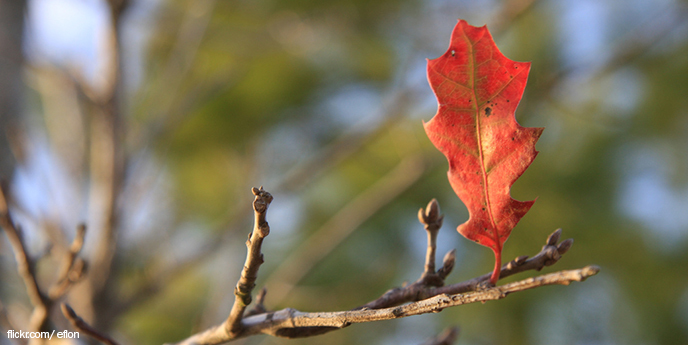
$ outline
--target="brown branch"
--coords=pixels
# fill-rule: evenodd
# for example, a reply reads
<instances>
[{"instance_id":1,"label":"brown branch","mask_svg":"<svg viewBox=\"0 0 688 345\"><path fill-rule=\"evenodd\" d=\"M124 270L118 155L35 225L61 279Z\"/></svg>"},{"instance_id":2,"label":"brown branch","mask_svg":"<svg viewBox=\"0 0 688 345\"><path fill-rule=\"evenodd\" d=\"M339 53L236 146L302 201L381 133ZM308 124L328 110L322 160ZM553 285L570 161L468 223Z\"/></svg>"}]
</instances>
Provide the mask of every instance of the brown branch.
<instances>
[{"instance_id":1,"label":"brown branch","mask_svg":"<svg viewBox=\"0 0 688 345\"><path fill-rule=\"evenodd\" d=\"M574 281L582 281L598 273L600 269L596 266L587 266L580 269L562 271L525 279L507 284L478 291L450 295L443 294L427 299L400 306L373 310L366 309L332 312L316 312L312 313L302 312L289 308L274 312L262 314L244 318L242 322L243 327L241 333L232 336L226 332L223 324L192 336L178 343L178 345L190 345L197 344L214 345L261 333L280 337L293 338L316 335L343 328L352 324L394 319L416 315L439 312L446 308L473 303L490 301L502 299L512 293L549 285L567 285Z\"/></svg>"},{"instance_id":2,"label":"brown branch","mask_svg":"<svg viewBox=\"0 0 688 345\"><path fill-rule=\"evenodd\" d=\"M50 290L48 295L42 292L37 279L35 269L35 262L27 253L20 228L14 224L8 208L8 201L4 189L0 187L0 224L4 229L13 248L19 274L24 281L27 293L34 308L29 321L29 331L41 331L46 327L54 302L65 294L73 284L82 277L85 267L84 261L77 257L83 245L85 232L85 226L81 225L78 229L74 240L66 256L58 279Z\"/></svg>"},{"instance_id":3,"label":"brown branch","mask_svg":"<svg viewBox=\"0 0 688 345\"><path fill-rule=\"evenodd\" d=\"M377 309L397 305L407 302L422 300L421 296L427 293L429 289L443 286L446 278L451 272L455 263L455 249L448 252L443 259L443 266L435 272L436 246L437 236L443 222L443 215L440 214L440 209L439 204L436 199L432 199L427 206L425 210L420 209L418 215L419 220L426 230L428 243L424 271L419 279L413 283L405 286L388 290L381 297L362 306L355 309Z\"/></svg>"},{"instance_id":4,"label":"brown branch","mask_svg":"<svg viewBox=\"0 0 688 345\"><path fill-rule=\"evenodd\" d=\"M417 181L425 170L425 164L421 157L412 157L404 160L387 175L352 201L304 242L287 258L282 263L266 281L266 286L279 286L279 289L272 289L271 300L273 304L280 303L297 282L323 257L354 231L358 228L360 224L374 214L378 210ZM173 280L191 270L221 248L223 244L233 237L214 238L206 242L194 256L160 273L153 275L148 279L131 295L121 300L106 312L115 315L119 315L159 292ZM221 227L236 227L236 224L225 224ZM282 185L281 189L290 189Z\"/></svg>"},{"instance_id":5,"label":"brown branch","mask_svg":"<svg viewBox=\"0 0 688 345\"><path fill-rule=\"evenodd\" d=\"M61 310L63 314L70 322L75 328L84 333L94 338L103 343L110 345L118 345L118 343L113 340L108 336L101 333L92 327L76 314L72 308L66 303L61 303Z\"/></svg>"},{"instance_id":6,"label":"brown branch","mask_svg":"<svg viewBox=\"0 0 688 345\"><path fill-rule=\"evenodd\" d=\"M122 84L121 61L121 37L120 33L122 16L131 2L127 0L107 0L108 11L110 19L104 41L105 52L102 71L97 85L82 83L77 84L90 101L89 134L89 179L88 194L89 226L95 238L93 250L88 260L90 268L90 272L84 281L70 290L70 302L81 311L81 316L98 327L112 324L112 320L104 319L102 310L109 310L114 299L110 294L113 289L111 282L114 276L119 234L118 227L120 219L118 201L120 197L124 181L127 152L124 148L124 118L120 102Z\"/></svg>"},{"instance_id":7,"label":"brown branch","mask_svg":"<svg viewBox=\"0 0 688 345\"><path fill-rule=\"evenodd\" d=\"M491 272L463 282L445 286L435 287L431 287L419 281L401 288L396 288L388 291L381 297L359 308L377 309L390 307L400 305L404 303L423 300L441 294L451 294L462 293L476 290L480 285L490 280ZM548 237L546 244L539 253L530 259L526 256L520 256L516 258L502 267L500 275L500 280L514 274L530 270L540 270L545 267L555 264L561 257L571 246L574 240L568 239L563 241L557 245L562 230L558 229Z\"/></svg>"},{"instance_id":8,"label":"brown branch","mask_svg":"<svg viewBox=\"0 0 688 345\"><path fill-rule=\"evenodd\" d=\"M79 254L83 246L86 230L86 226L84 224L80 224L77 228L76 235L69 249L65 254L57 281L55 283L50 289L48 294L51 300L56 300L64 296L71 286L82 278L83 278L86 267L85 261L77 256Z\"/></svg>"},{"instance_id":9,"label":"brown branch","mask_svg":"<svg viewBox=\"0 0 688 345\"><path fill-rule=\"evenodd\" d=\"M424 300L400 306L374 310L361 310L334 312L303 313L292 309L287 309L270 314L260 315L245 319L246 334L257 331L278 336L286 335L285 329L293 329L312 327L342 328L351 324L393 319L428 313L438 312L446 308L467 304L501 299L512 293L549 285L567 285L574 281L582 281L598 273L600 268L594 266L588 266L580 269L557 272L530 278L500 286L472 292L451 295L443 294ZM298 337L298 332L292 332L293 336Z\"/></svg>"},{"instance_id":10,"label":"brown branch","mask_svg":"<svg viewBox=\"0 0 688 345\"><path fill-rule=\"evenodd\" d=\"M441 278L435 270L436 245L438 232L442 225L444 216L440 214L439 204L436 199L432 199L427 206L425 210L420 209L418 214L419 220L424 226L427 233L427 238L428 244L426 252L426 257L424 271L420 280L424 281L426 284L434 286L442 286L444 283L444 278ZM453 267L453 259L450 267ZM447 272L444 277L449 274Z\"/></svg>"},{"instance_id":11,"label":"brown branch","mask_svg":"<svg viewBox=\"0 0 688 345\"><path fill-rule=\"evenodd\" d=\"M458 327L446 328L442 333L437 336L427 340L421 345L450 345L454 343L457 339L459 335L459 331Z\"/></svg>"},{"instance_id":12,"label":"brown branch","mask_svg":"<svg viewBox=\"0 0 688 345\"><path fill-rule=\"evenodd\" d=\"M264 190L262 186L260 189L254 187L252 191L255 196L253 204L255 219L253 231L249 234L249 238L246 244L248 250L246 260L239 280L235 288L235 300L229 315L223 326L228 334L238 334L242 329L242 320L245 309L251 302L251 292L255 286L258 270L263 261L263 255L261 252L261 248L263 240L269 234L270 230L269 224L266 220L266 214L268 207L273 199L272 195Z\"/></svg>"},{"instance_id":13,"label":"brown branch","mask_svg":"<svg viewBox=\"0 0 688 345\"><path fill-rule=\"evenodd\" d=\"M41 292L35 271L35 263L28 254L22 236L21 229L14 223L8 208L8 204L6 194L4 188L0 188L0 225L5 231L13 250L17 264L17 271L22 278L31 303L34 308L30 319L29 326L29 331L39 331L44 326L47 321L50 304L49 298Z\"/></svg>"},{"instance_id":14,"label":"brown branch","mask_svg":"<svg viewBox=\"0 0 688 345\"><path fill-rule=\"evenodd\" d=\"M306 162L292 171L287 172L285 178L277 182L274 188L284 191L296 191L331 168L345 160L397 123L399 118L412 102L414 92L408 87L397 89L392 85L384 98L389 100L382 116L384 120L373 129L364 133L357 131L345 132L315 154L306 158ZM132 307L154 296L166 287L170 286L170 282L202 263L224 246L226 242L233 240L231 236L210 238L192 258L170 267L163 272L151 276L133 293L106 312L112 315L121 315ZM286 259L281 269L276 270L278 277L269 277L268 281L274 286L275 281L284 286L271 294L271 300L278 304L286 295L285 291L289 291L301 278L297 278L292 274L280 274L287 270L297 274L307 273L313 265L308 262L317 262L317 256L326 254L331 250L323 250L321 246L310 247L302 246L295 254ZM382 178L389 183L378 183L375 187L380 187L379 194L393 200L393 195L386 191L391 190L395 195L401 193L417 180L425 169L424 164L408 164L414 159L406 159L392 173ZM370 190L361 195L361 200L354 200L316 233L327 232L328 246L331 247L339 241L329 239L342 237L342 239L357 228L354 223L359 223L369 217L355 217L356 221L349 221L349 230L337 224L338 219L347 219L344 214L365 204L365 200L374 199ZM217 229L216 233L224 233L226 228L237 228L239 214L232 213ZM345 234L332 237L330 231L324 231L333 224ZM372 201L367 201L372 204L368 210L377 209L387 204L386 202L375 205ZM172 110L176 114L185 113L182 106ZM396 175L408 177L408 184L404 184ZM219 79L219 85L226 87L228 83L225 79ZM167 128L162 131L170 131L175 126L166 124ZM397 173L404 168L408 169L403 175ZM400 184L393 190L392 182ZM238 75L229 81L240 79ZM215 90L219 86L213 85L211 89ZM152 133L163 133L153 129ZM177 118L173 113L170 118ZM381 188L386 184L388 188Z\"/></svg>"},{"instance_id":15,"label":"brown branch","mask_svg":"<svg viewBox=\"0 0 688 345\"><path fill-rule=\"evenodd\" d=\"M557 244L562 233L562 229L558 229L548 236L547 242L539 253L530 259L526 256L520 256L509 262L502 267L500 275L500 280L509 276L526 271L531 270L539 271L546 267L554 264L569 250L573 243L573 239L567 239ZM464 282L434 289L433 294L452 294L475 290L483 283L489 280L491 273L486 274Z\"/></svg>"},{"instance_id":16,"label":"brown branch","mask_svg":"<svg viewBox=\"0 0 688 345\"><path fill-rule=\"evenodd\" d=\"M271 286L271 303L276 304L280 303L299 280L303 278L317 262L357 229L359 225L388 203L415 183L422 175L426 168L423 158L418 156L402 160L392 171L349 203L287 257L266 281L266 286ZM105 312L111 315L119 315L160 292L174 280L192 270L234 238L229 236L211 238L190 258L148 277L135 292L119 301ZM236 221L223 224L217 228L237 228ZM291 190L289 186L283 184L277 188ZM232 215L231 219L239 219L239 215Z\"/></svg>"},{"instance_id":17,"label":"brown branch","mask_svg":"<svg viewBox=\"0 0 688 345\"><path fill-rule=\"evenodd\" d=\"M235 290L236 299L229 317L224 323L194 335L176 344L181 345L192 345L196 344L215 345L262 333L278 337L293 338L314 336L346 327L353 323L363 323L437 312L449 307L478 302L501 299L511 293L548 285L567 285L573 281L582 281L600 271L597 266L588 266L581 269L553 273L494 287L483 287L480 283L489 280L490 273L459 284L442 287L444 280L451 270L454 260L453 250L445 256L443 267L434 271L437 232L441 226L442 218L437 201L432 199L425 211L419 211L419 219L428 232L428 249L424 271L420 279L408 287L391 290L380 298L362 307L350 311L305 313L289 308L274 312L265 312L254 315L253 311L245 314L246 307L251 301L251 292L254 286L258 268L262 262L260 246L269 229L265 220L265 212L272 198L268 193L254 188L255 199L254 206L256 218L255 227L247 243L248 251L245 267ZM561 228L549 236L543 250L530 261L523 255L502 267L502 277L531 269L539 270L557 262L573 243L570 239L557 244L561 234ZM255 312L265 309L262 305L265 294L263 289ZM261 202L261 193L267 194L267 199ZM450 333L442 339L453 341ZM471 291L447 292L471 288Z\"/></svg>"}]
</instances>

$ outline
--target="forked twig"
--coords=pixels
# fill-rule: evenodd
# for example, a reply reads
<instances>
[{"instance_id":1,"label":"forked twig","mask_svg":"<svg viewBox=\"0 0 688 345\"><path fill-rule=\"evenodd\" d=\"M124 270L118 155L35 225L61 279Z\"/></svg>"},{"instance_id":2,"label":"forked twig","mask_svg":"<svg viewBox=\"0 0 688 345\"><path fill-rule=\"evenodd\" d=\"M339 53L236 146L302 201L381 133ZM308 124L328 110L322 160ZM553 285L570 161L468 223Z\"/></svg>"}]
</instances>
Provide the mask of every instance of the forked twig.
<instances>
[{"instance_id":1,"label":"forked twig","mask_svg":"<svg viewBox=\"0 0 688 345\"><path fill-rule=\"evenodd\" d=\"M36 262L28 255L21 230L14 222L8 208L7 198L4 189L0 187L0 225L5 231L13 249L17 263L17 269L24 282L25 287L33 308L28 327L30 332L41 331L47 324L50 313L57 299L61 298L83 275L85 268L85 262L78 255L83 245L85 230L85 226L80 226L77 230L77 234L64 260L58 279L50 289L48 294L44 293L39 286L35 270Z\"/></svg>"},{"instance_id":2,"label":"forked twig","mask_svg":"<svg viewBox=\"0 0 688 345\"><path fill-rule=\"evenodd\" d=\"M39 331L47 321L50 307L50 300L40 289L35 272L35 263L28 254L22 236L21 230L14 222L8 208L8 204L6 195L4 188L0 187L0 225L5 231L13 250L17 264L17 271L22 278L31 303L34 308L30 318L29 327L30 331Z\"/></svg>"},{"instance_id":3,"label":"forked twig","mask_svg":"<svg viewBox=\"0 0 688 345\"><path fill-rule=\"evenodd\" d=\"M83 278L86 267L85 261L78 256L83 246L86 231L86 227L84 224L80 224L77 228L76 236L65 255L57 280L50 289L48 293L49 297L53 300L56 300L64 296L71 286Z\"/></svg>"}]
</instances>

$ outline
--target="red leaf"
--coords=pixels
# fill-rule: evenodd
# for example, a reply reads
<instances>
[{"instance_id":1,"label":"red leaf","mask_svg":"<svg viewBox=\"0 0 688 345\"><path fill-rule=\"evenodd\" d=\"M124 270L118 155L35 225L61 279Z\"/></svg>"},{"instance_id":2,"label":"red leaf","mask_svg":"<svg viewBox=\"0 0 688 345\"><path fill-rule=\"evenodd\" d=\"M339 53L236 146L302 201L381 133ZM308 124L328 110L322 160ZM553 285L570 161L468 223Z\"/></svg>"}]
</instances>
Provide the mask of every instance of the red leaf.
<instances>
[{"instance_id":1,"label":"red leaf","mask_svg":"<svg viewBox=\"0 0 688 345\"><path fill-rule=\"evenodd\" d=\"M521 202L510 198L510 188L536 157L535 145L544 128L524 128L517 123L514 114L526 86L530 63L512 61L501 54L486 27L473 27L460 19L452 34L449 48L445 54L435 60L428 60L427 74L430 84L438 99L439 107L437 114L432 120L424 124L426 132L432 142L449 160L448 178L453 189L467 207L470 215L469 220L456 229L467 238L492 249L496 258L495 268L490 281L494 284L498 280L501 267L501 254L503 245L518 222L536 201Z\"/></svg>"}]
</instances>

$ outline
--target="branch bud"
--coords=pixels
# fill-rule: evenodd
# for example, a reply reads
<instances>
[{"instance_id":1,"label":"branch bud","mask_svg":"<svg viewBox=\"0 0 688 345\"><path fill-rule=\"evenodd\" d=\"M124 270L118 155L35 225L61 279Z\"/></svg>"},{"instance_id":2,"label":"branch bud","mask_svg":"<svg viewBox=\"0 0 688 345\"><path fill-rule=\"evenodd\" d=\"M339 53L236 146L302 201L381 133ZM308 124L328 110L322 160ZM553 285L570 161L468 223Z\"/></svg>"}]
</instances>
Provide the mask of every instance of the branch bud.
<instances>
[{"instance_id":1,"label":"branch bud","mask_svg":"<svg viewBox=\"0 0 688 345\"><path fill-rule=\"evenodd\" d=\"M418 217L420 222L425 225L426 229L432 228L436 230L442 226L443 220L443 215L440 214L440 209L439 204L436 199L433 198L428 204L425 210L421 209L419 210Z\"/></svg>"},{"instance_id":2,"label":"branch bud","mask_svg":"<svg viewBox=\"0 0 688 345\"><path fill-rule=\"evenodd\" d=\"M514 261L515 263L520 266L520 265L524 264L529 257L530 256L525 255L517 257Z\"/></svg>"},{"instance_id":3,"label":"branch bud","mask_svg":"<svg viewBox=\"0 0 688 345\"><path fill-rule=\"evenodd\" d=\"M562 232L562 230L563 229L559 228L550 235L547 240L547 245L556 245L557 241L558 242Z\"/></svg>"},{"instance_id":4,"label":"branch bud","mask_svg":"<svg viewBox=\"0 0 688 345\"><path fill-rule=\"evenodd\" d=\"M557 247L557 249L560 255L562 255L566 253L571 247L574 241L572 240L574 239L569 239L562 241Z\"/></svg>"},{"instance_id":5,"label":"branch bud","mask_svg":"<svg viewBox=\"0 0 688 345\"><path fill-rule=\"evenodd\" d=\"M450 274L453 269L455 265L456 253L456 249L453 249L446 254L445 255L443 259L443 266L439 269L437 273L442 280L443 280Z\"/></svg>"}]
</instances>

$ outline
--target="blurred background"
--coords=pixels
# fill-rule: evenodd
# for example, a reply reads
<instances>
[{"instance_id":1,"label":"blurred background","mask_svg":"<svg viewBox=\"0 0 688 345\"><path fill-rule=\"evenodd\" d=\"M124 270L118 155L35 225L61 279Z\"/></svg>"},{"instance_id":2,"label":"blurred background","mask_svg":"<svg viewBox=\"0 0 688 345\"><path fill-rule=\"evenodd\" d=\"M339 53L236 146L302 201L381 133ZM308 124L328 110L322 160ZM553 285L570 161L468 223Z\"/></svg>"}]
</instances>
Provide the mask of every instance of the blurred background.
<instances>
[{"instance_id":1,"label":"blurred background","mask_svg":"<svg viewBox=\"0 0 688 345\"><path fill-rule=\"evenodd\" d=\"M292 341L262 336L236 342L242 344L419 344L450 326L461 327L460 344L688 344L688 3L677 0L486 0L474 1L410 0L251 0L0 0L0 170L10 193L10 211L22 229L41 284L48 287L81 221L88 227L82 253L90 272L64 297L82 317L123 343L152 344L175 341L225 320L231 307L234 287L245 257L245 240L252 223L251 187L263 186L275 196L267 216L273 231L267 239L257 287L267 286L266 308L317 311L348 310L377 297L389 288L418 279L423 269L426 234L416 218L417 210L436 197L446 217L439 239L439 256L456 247L457 264L447 283L456 283L492 270L493 252L461 237L454 228L467 219L467 211L446 181L447 161L428 141L421 123L433 117L438 106L425 78L425 59L443 55L459 17L478 27L487 24L503 54L516 61L532 61L531 75L516 117L523 126L547 127L537 145L540 155L513 187L512 196L519 200L539 199L507 241L504 260L537 253L552 230L563 227L563 238L575 238L574 247L549 272L597 263L603 271L584 283L526 291L497 302L450 308L441 313L354 326L319 337ZM6 236L0 236L0 328L27 331L32 308ZM70 329L57 308L52 308L50 328ZM531 271L505 280L511 281L537 274Z\"/></svg>"}]
</instances>

